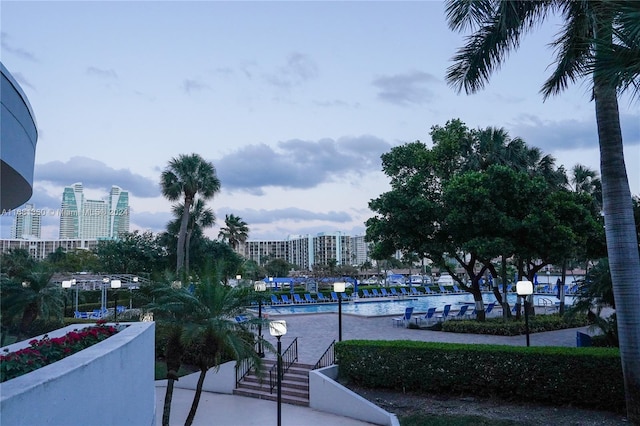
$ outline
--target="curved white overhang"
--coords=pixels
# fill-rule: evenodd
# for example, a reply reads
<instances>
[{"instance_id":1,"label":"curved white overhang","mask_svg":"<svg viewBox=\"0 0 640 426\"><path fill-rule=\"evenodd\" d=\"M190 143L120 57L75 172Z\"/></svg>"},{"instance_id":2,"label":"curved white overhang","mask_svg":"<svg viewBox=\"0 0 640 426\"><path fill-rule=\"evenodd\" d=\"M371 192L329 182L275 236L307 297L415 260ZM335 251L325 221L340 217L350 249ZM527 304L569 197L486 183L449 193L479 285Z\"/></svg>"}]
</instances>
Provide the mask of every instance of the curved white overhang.
<instances>
[{"instance_id":1,"label":"curved white overhang","mask_svg":"<svg viewBox=\"0 0 640 426\"><path fill-rule=\"evenodd\" d=\"M32 194L34 164L37 139L37 128L34 114L27 98L19 84L4 66L0 62L1 80L0 85L0 101L1 105L0 118L0 210L7 210L15 208L27 202Z\"/></svg>"}]
</instances>

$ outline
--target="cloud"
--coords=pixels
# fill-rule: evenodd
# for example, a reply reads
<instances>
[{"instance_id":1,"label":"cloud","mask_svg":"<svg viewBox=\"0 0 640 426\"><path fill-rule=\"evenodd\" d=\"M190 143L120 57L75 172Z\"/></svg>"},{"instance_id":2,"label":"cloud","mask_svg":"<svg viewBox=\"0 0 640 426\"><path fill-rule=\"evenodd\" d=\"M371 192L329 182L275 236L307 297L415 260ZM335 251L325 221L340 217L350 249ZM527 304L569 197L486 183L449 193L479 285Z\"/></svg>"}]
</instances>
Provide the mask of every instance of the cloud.
<instances>
[{"instance_id":1,"label":"cloud","mask_svg":"<svg viewBox=\"0 0 640 426\"><path fill-rule=\"evenodd\" d=\"M378 77L372 83L379 91L377 97L383 101L402 106L425 104L434 98L434 93L430 90L428 86L440 81L431 74L419 71L415 71L410 73Z\"/></svg>"},{"instance_id":2,"label":"cloud","mask_svg":"<svg viewBox=\"0 0 640 426\"><path fill-rule=\"evenodd\" d=\"M89 75L94 76L105 79L118 79L118 76L116 72L112 69L104 70L106 69L100 69L96 67L91 66L87 68L86 73Z\"/></svg>"},{"instance_id":3,"label":"cloud","mask_svg":"<svg viewBox=\"0 0 640 426\"><path fill-rule=\"evenodd\" d=\"M597 124L591 117L581 120L565 120L559 121L543 120L533 115L524 115L511 125L510 137L520 136L530 146L540 147L546 153L561 149L568 150L590 148L598 148ZM623 136L624 145L635 145L640 144L640 115L621 114L620 118Z\"/></svg>"},{"instance_id":4,"label":"cloud","mask_svg":"<svg viewBox=\"0 0 640 426\"><path fill-rule=\"evenodd\" d=\"M173 219L171 212L139 212L131 211L130 227L131 231L138 229L145 231L146 230L150 230L153 232L165 232L167 223Z\"/></svg>"},{"instance_id":5,"label":"cloud","mask_svg":"<svg viewBox=\"0 0 640 426\"><path fill-rule=\"evenodd\" d=\"M198 80L192 79L185 79L182 84L182 88L187 94L191 94L191 92L197 92L210 89L210 87L206 84Z\"/></svg>"},{"instance_id":6,"label":"cloud","mask_svg":"<svg viewBox=\"0 0 640 426\"><path fill-rule=\"evenodd\" d=\"M341 223L351 222L352 218L348 213L335 211L325 212L318 212L292 207L268 210L264 209L245 209L238 212L238 209L224 208L218 209L217 214L219 218L218 225L223 225L225 214L232 213L240 217L246 222L252 225L269 224L281 221L289 221L297 223L312 221L317 221Z\"/></svg>"},{"instance_id":7,"label":"cloud","mask_svg":"<svg viewBox=\"0 0 640 426\"><path fill-rule=\"evenodd\" d=\"M34 62L38 62L36 56L32 53L24 49L12 46L10 42L11 38L9 34L5 32L0 32L0 46L3 53L10 53L22 59Z\"/></svg>"},{"instance_id":8,"label":"cloud","mask_svg":"<svg viewBox=\"0 0 640 426\"><path fill-rule=\"evenodd\" d=\"M316 141L295 139L279 143L275 149L265 144L245 146L234 152L214 161L223 188L229 190L243 190L255 195L263 195L263 187L276 186L287 188L306 189L315 187L327 182L331 182L349 175L361 175L371 171L380 172L380 155L390 150L391 145L382 139L372 136L364 135L357 137L344 137L337 140L327 138Z\"/></svg>"},{"instance_id":9,"label":"cloud","mask_svg":"<svg viewBox=\"0 0 640 426\"><path fill-rule=\"evenodd\" d=\"M268 83L280 88L289 88L300 85L318 76L318 68L315 62L305 54L294 52L288 56L287 60L285 65L278 68L275 72L265 75L265 78Z\"/></svg>"},{"instance_id":10,"label":"cloud","mask_svg":"<svg viewBox=\"0 0 640 426\"><path fill-rule=\"evenodd\" d=\"M34 172L34 181L46 181L61 186L67 186L80 181L87 188L99 189L107 191L114 185L120 186L124 190L137 197L146 198L161 196L159 182L134 173L127 169L115 169L100 161L85 157L76 156L66 162L54 161L42 164L36 164Z\"/></svg>"}]
</instances>

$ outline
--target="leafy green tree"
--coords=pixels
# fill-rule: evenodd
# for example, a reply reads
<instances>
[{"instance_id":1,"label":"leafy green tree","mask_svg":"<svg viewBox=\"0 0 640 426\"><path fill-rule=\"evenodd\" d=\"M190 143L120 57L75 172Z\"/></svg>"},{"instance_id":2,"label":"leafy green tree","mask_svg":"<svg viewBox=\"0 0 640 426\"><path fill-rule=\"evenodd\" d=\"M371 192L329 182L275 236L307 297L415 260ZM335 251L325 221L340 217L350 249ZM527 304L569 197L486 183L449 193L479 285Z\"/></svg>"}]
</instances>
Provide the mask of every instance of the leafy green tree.
<instances>
[{"instance_id":1,"label":"leafy green tree","mask_svg":"<svg viewBox=\"0 0 640 426\"><path fill-rule=\"evenodd\" d=\"M163 195L171 201L183 200L183 209L177 243L176 254L176 274L183 273L185 259L186 239L191 209L197 195L206 200L212 198L220 189L220 183L213 164L204 160L199 154L183 155L171 159L167 167L161 174L161 185Z\"/></svg>"},{"instance_id":2,"label":"leafy green tree","mask_svg":"<svg viewBox=\"0 0 640 426\"><path fill-rule=\"evenodd\" d=\"M290 263L283 259L276 258L271 260L265 264L264 268L269 276L274 277L287 277L292 266Z\"/></svg>"},{"instance_id":3,"label":"leafy green tree","mask_svg":"<svg viewBox=\"0 0 640 426\"><path fill-rule=\"evenodd\" d=\"M225 226L220 228L219 237L222 241L226 241L235 251L239 251L240 245L244 243L247 239L249 234L249 229L246 222L239 217L232 214L225 215Z\"/></svg>"},{"instance_id":4,"label":"leafy green tree","mask_svg":"<svg viewBox=\"0 0 640 426\"><path fill-rule=\"evenodd\" d=\"M119 240L100 240L95 250L95 254L99 262L99 271L112 274L122 273L129 274L157 274L162 271L167 267L167 253L159 238L150 231L140 232L136 230L135 232L123 234Z\"/></svg>"},{"instance_id":5,"label":"leafy green tree","mask_svg":"<svg viewBox=\"0 0 640 426\"><path fill-rule=\"evenodd\" d=\"M190 250L192 243L192 237L195 235L202 237L204 229L213 226L215 222L215 215L212 209L206 207L203 199L197 199L192 206L191 212L189 218L185 243L185 270L187 274L189 273L190 261ZM169 222L167 226L167 231L178 236L184 209L184 203L177 203L172 209L174 214L177 218L173 221Z\"/></svg>"},{"instance_id":6,"label":"leafy green tree","mask_svg":"<svg viewBox=\"0 0 640 426\"><path fill-rule=\"evenodd\" d=\"M636 281L640 273L638 241L634 226L631 196L623 153L623 145L617 98L619 91L638 88L640 47L639 3L626 1L577 1L563 0L536 2L482 0L471 2L464 0L449 0L446 7L447 19L452 30L463 31L470 28L475 32L466 38L466 43L453 58L454 64L448 69L447 80L460 91L473 93L483 88L490 76L505 60L508 53L518 48L523 34L536 27L554 12L558 12L563 20L563 25L554 43L556 50L556 66L548 80L543 84L542 91L544 98L560 93L571 83L581 79L589 79L594 100L599 138L603 204L608 255L616 303L622 365L624 374L627 414L631 422L640 422L640 315L637 307L640 291Z\"/></svg>"}]
</instances>

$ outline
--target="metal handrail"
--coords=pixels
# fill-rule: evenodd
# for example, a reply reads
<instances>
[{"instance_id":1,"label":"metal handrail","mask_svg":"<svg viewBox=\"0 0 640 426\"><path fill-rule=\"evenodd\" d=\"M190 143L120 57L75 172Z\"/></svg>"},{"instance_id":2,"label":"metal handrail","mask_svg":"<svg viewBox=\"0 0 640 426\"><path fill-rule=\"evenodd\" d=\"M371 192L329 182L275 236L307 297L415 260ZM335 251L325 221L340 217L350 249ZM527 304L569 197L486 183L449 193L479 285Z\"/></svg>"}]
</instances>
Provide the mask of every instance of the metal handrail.
<instances>
[{"instance_id":1,"label":"metal handrail","mask_svg":"<svg viewBox=\"0 0 640 426\"><path fill-rule=\"evenodd\" d=\"M249 372L254 365L254 360L250 358L246 358L236 362L235 368L236 378L236 387L238 387L240 382Z\"/></svg>"},{"instance_id":2,"label":"metal handrail","mask_svg":"<svg viewBox=\"0 0 640 426\"><path fill-rule=\"evenodd\" d=\"M292 364L296 362L298 359L297 336L293 341L281 355L282 361L282 377L286 373ZM271 367L269 371L270 387L270 393L273 393L273 390L277 383L277 359L275 364Z\"/></svg>"},{"instance_id":3,"label":"metal handrail","mask_svg":"<svg viewBox=\"0 0 640 426\"><path fill-rule=\"evenodd\" d=\"M313 370L329 366L335 364L335 339L329 346L325 351L318 361L313 367L312 370Z\"/></svg>"}]
</instances>

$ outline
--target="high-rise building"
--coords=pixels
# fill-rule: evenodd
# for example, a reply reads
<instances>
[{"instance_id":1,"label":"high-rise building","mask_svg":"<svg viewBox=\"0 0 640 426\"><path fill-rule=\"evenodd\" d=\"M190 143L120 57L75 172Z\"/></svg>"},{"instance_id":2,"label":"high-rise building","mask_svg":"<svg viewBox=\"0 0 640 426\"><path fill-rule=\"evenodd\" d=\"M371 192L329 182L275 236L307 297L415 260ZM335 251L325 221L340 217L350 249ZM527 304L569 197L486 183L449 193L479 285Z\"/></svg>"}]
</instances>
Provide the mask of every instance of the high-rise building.
<instances>
[{"instance_id":1,"label":"high-rise building","mask_svg":"<svg viewBox=\"0 0 640 426\"><path fill-rule=\"evenodd\" d=\"M29 239L40 238L41 234L41 214L40 210L35 209L34 205L30 203L26 203L21 209L16 209L11 232L11 239Z\"/></svg>"},{"instance_id":2,"label":"high-rise building","mask_svg":"<svg viewBox=\"0 0 640 426\"><path fill-rule=\"evenodd\" d=\"M112 187L108 197L102 200L85 199L82 183L77 183L72 186L64 188L60 218L60 239L70 239L117 238L129 231L129 216L128 193L117 186Z\"/></svg>"}]
</instances>

